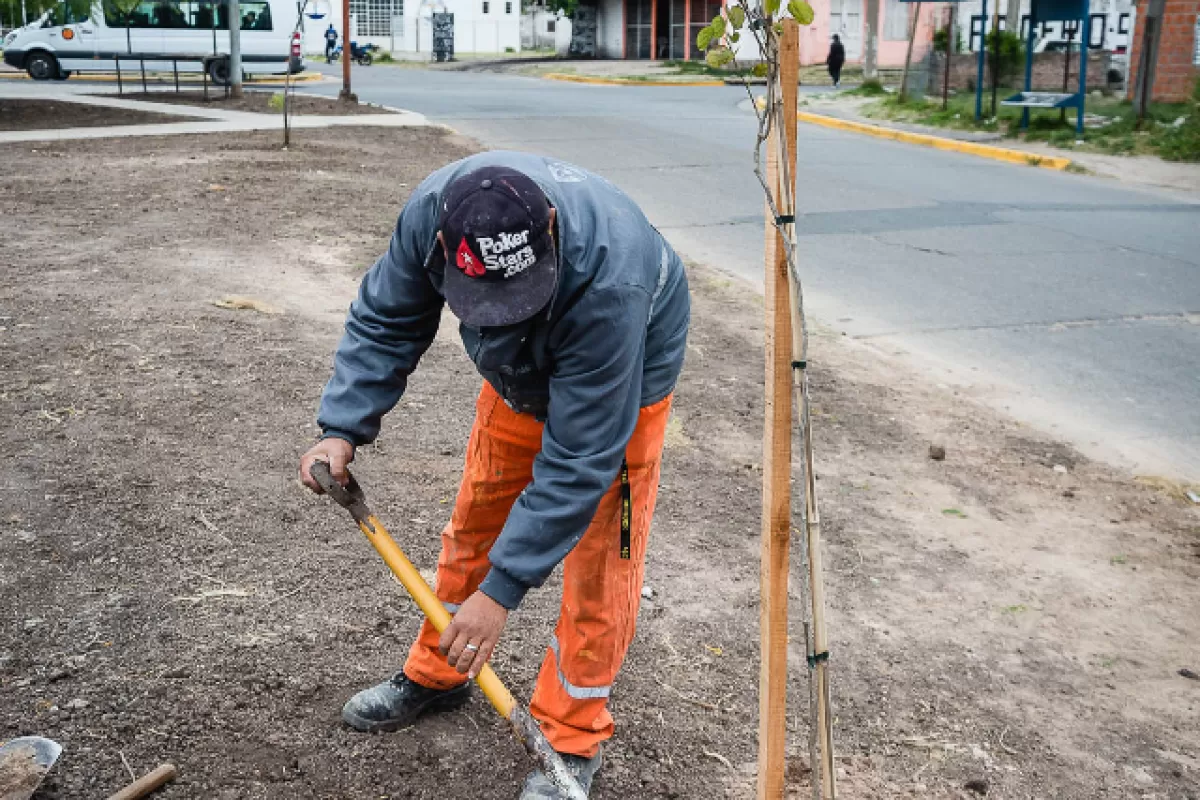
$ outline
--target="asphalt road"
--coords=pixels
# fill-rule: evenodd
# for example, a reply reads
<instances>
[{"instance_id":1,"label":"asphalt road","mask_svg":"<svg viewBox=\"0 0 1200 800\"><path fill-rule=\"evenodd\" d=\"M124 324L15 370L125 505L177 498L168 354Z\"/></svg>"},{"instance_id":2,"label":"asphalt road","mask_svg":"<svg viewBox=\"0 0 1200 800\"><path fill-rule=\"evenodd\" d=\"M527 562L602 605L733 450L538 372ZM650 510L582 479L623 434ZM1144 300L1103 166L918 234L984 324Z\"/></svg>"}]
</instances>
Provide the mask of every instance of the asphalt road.
<instances>
[{"instance_id":1,"label":"asphalt road","mask_svg":"<svg viewBox=\"0 0 1200 800\"><path fill-rule=\"evenodd\" d=\"M956 385L1022 420L1133 471L1200 481L1200 198L1130 188L1114 181L1013 165L802 125L798 171L800 255L809 307L816 321L905 359L934 382ZM761 284L763 228L761 192L750 170L755 120L741 88L610 87L559 83L510 75L437 71L379 66L354 71L355 89L361 99L419 111L493 147L541 152L586 166L626 189L683 255ZM328 83L305 90L335 94L340 86Z\"/></svg>"}]
</instances>

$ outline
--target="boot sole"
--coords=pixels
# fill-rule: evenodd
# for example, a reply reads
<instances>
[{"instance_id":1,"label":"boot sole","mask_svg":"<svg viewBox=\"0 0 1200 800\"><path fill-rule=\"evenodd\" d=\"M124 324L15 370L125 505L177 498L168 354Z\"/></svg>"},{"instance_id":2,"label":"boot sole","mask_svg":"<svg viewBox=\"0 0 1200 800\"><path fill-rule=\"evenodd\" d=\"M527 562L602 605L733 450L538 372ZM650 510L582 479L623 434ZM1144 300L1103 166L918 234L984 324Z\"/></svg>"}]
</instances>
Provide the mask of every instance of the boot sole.
<instances>
[{"instance_id":1,"label":"boot sole","mask_svg":"<svg viewBox=\"0 0 1200 800\"><path fill-rule=\"evenodd\" d=\"M470 684L465 684L461 687L451 690L446 694L435 698L416 712L410 718L380 721L369 720L345 709L341 712L343 721L357 731L367 733L388 733L397 731L412 725L422 716L428 713L443 712L457 710L466 704L470 698Z\"/></svg>"}]
</instances>

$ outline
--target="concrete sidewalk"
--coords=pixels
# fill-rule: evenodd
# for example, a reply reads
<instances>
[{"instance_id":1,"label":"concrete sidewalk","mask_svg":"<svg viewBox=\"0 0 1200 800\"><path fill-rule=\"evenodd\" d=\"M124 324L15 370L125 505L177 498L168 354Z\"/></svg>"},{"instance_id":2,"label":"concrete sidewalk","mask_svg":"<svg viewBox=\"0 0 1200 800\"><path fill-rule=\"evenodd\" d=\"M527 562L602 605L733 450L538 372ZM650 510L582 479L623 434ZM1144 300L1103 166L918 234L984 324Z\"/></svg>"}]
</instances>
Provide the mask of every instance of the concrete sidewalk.
<instances>
[{"instance_id":1,"label":"concrete sidewalk","mask_svg":"<svg viewBox=\"0 0 1200 800\"><path fill-rule=\"evenodd\" d=\"M130 100L108 95L92 95L33 84L0 84L0 99L35 99L123 109L190 118L182 122L0 132L0 143L39 141L53 141L100 138L174 135L283 129L283 119L281 114L268 114L177 104ZM395 109L394 113L335 116L303 115L290 117L291 128L306 129L345 126L398 127L421 127L431 125L424 115Z\"/></svg>"}]
</instances>

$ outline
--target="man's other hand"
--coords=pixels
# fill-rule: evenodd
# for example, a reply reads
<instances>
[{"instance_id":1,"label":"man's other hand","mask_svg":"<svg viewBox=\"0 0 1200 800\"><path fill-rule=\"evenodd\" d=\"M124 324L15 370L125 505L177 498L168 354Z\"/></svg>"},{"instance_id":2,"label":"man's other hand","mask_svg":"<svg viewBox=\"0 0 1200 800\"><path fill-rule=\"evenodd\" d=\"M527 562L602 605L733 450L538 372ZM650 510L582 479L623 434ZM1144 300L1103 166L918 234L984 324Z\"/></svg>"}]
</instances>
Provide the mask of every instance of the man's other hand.
<instances>
[{"instance_id":1,"label":"man's other hand","mask_svg":"<svg viewBox=\"0 0 1200 800\"><path fill-rule=\"evenodd\" d=\"M508 610L484 593L476 591L461 606L440 638L439 649L447 658L447 662L460 673L467 674L470 679L475 679L493 653L507 620Z\"/></svg>"},{"instance_id":2,"label":"man's other hand","mask_svg":"<svg viewBox=\"0 0 1200 800\"><path fill-rule=\"evenodd\" d=\"M318 461L326 462L334 479L344 486L348 483L347 465L354 459L355 448L351 443L341 438L329 437L320 441L303 455L300 463L299 476L304 485L317 494L323 494L323 490L311 475L310 470L313 464Z\"/></svg>"}]
</instances>

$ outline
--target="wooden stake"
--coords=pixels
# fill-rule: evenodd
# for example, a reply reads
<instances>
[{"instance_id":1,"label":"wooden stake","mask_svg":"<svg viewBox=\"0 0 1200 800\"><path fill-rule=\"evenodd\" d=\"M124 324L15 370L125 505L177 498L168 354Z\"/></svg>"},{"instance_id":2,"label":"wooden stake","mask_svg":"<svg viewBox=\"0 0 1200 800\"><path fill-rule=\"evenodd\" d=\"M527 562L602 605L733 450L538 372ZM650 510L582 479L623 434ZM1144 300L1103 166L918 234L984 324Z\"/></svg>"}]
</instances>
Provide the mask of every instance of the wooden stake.
<instances>
[{"instance_id":1,"label":"wooden stake","mask_svg":"<svg viewBox=\"0 0 1200 800\"><path fill-rule=\"evenodd\" d=\"M792 358L793 338L791 302L785 243L775 226L768 207L766 224L765 299L765 407L763 442L764 473L760 586L760 708L757 797L761 800L782 800L785 795L786 711L788 632L787 615L791 525ZM799 30L796 21L787 19L780 43L779 60L785 127L773 126L767 146L767 180L781 214L793 213L779 204L786 192L780 191L779 137L783 135L791 161L795 164L799 49Z\"/></svg>"}]
</instances>

